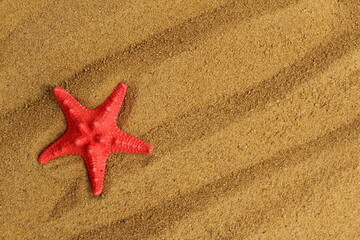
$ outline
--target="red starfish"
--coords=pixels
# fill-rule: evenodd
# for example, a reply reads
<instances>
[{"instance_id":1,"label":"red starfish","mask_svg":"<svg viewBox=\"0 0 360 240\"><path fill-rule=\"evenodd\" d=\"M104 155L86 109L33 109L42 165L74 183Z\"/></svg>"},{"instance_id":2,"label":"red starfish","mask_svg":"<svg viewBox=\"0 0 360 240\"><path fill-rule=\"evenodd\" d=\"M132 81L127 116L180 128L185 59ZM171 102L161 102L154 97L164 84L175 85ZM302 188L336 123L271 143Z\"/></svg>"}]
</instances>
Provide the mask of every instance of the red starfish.
<instances>
[{"instance_id":1,"label":"red starfish","mask_svg":"<svg viewBox=\"0 0 360 240\"><path fill-rule=\"evenodd\" d=\"M102 193L103 189L106 164L107 159L110 154L116 152L122 152L148 154L152 153L152 146L145 142L122 131L117 125L117 118L128 87L124 83L120 83L117 87L104 103L95 109L91 110L84 107L69 93L64 88L56 87L54 90L55 95L66 117L68 127L64 135L39 155L39 161L44 164L57 157L74 154L82 156L85 160L92 185L92 190L94 195L98 195Z\"/></svg>"}]
</instances>

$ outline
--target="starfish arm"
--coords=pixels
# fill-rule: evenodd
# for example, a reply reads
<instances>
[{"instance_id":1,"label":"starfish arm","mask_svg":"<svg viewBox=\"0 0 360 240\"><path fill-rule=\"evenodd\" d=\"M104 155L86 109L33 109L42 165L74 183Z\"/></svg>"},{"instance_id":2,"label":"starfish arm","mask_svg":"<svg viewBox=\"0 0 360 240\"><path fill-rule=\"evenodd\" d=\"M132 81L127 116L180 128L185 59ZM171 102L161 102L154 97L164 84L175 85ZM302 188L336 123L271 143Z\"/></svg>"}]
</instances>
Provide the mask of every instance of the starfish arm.
<instances>
[{"instance_id":1,"label":"starfish arm","mask_svg":"<svg viewBox=\"0 0 360 240\"><path fill-rule=\"evenodd\" d=\"M71 94L64 89L60 87L56 87L54 90L55 97L56 97L61 107L67 118L71 117L73 115L79 115L80 112L86 108L81 105Z\"/></svg>"},{"instance_id":2,"label":"starfish arm","mask_svg":"<svg viewBox=\"0 0 360 240\"><path fill-rule=\"evenodd\" d=\"M106 115L112 118L117 118L119 114L121 107L127 91L127 85L121 82L111 94L99 108L105 110Z\"/></svg>"},{"instance_id":3,"label":"starfish arm","mask_svg":"<svg viewBox=\"0 0 360 240\"><path fill-rule=\"evenodd\" d=\"M76 147L76 145L68 141L69 137L69 133L65 133L62 137L55 142L42 152L39 157L39 162L43 164L44 164L50 161L55 158L67 155L81 155L81 151L80 149Z\"/></svg>"},{"instance_id":4,"label":"starfish arm","mask_svg":"<svg viewBox=\"0 0 360 240\"><path fill-rule=\"evenodd\" d=\"M92 153L87 155L83 157L85 160L88 172L92 187L92 191L95 196L100 195L103 191L105 177L106 167L106 163L108 156L108 154L104 153L100 154L96 154Z\"/></svg>"},{"instance_id":5,"label":"starfish arm","mask_svg":"<svg viewBox=\"0 0 360 240\"><path fill-rule=\"evenodd\" d=\"M148 154L152 153L153 149L151 145L148 143L133 136L122 131L118 131L120 132L115 136L115 140L113 145L111 148L112 152L122 152L133 153L144 154Z\"/></svg>"}]
</instances>

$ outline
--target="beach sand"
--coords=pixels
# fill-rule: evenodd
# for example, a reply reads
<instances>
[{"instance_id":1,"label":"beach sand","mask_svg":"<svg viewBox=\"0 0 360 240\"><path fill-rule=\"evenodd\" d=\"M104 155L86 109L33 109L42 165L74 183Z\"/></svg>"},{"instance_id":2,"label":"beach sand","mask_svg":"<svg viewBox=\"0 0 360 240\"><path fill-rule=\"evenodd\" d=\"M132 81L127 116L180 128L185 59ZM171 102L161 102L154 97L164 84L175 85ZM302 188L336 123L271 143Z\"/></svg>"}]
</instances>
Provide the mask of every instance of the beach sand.
<instances>
[{"instance_id":1,"label":"beach sand","mask_svg":"<svg viewBox=\"0 0 360 240\"><path fill-rule=\"evenodd\" d=\"M358 0L254 0L100 1L2 0L0 4L2 20L0 24L0 94L1 216L0 239L360 239L360 5ZM52 92L56 85L66 89L88 108L94 108L101 104L120 81L130 86L117 124L121 129L152 144L154 151L152 155L117 153L108 158L104 193L100 197L93 196L83 158L74 155L58 158L45 165L38 163L39 154L66 131L66 120Z\"/></svg>"}]
</instances>

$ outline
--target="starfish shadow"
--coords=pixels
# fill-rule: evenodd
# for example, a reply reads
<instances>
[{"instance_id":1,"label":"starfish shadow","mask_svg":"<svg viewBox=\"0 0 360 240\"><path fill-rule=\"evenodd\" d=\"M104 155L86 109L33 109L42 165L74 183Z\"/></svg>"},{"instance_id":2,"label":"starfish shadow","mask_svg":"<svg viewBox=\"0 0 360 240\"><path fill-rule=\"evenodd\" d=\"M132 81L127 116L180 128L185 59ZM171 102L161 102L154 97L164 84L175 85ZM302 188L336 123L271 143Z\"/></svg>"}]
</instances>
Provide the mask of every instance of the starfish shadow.
<instances>
[{"instance_id":1,"label":"starfish shadow","mask_svg":"<svg viewBox=\"0 0 360 240\"><path fill-rule=\"evenodd\" d=\"M71 211L72 209L76 208L80 201L79 202L79 197L77 193L79 189L79 184L81 180L82 179L78 178L73 182L71 183L70 187L66 193L62 198L57 201L54 207L50 212L50 218L55 219L59 219L64 214Z\"/></svg>"}]
</instances>

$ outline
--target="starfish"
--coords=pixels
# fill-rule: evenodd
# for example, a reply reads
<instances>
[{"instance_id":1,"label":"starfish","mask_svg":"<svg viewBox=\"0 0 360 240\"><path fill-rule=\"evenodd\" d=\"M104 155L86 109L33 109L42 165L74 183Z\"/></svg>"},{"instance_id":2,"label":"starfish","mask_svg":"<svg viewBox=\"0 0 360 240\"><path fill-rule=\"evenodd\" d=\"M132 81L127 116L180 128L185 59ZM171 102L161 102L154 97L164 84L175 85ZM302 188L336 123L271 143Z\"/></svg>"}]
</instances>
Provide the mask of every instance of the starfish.
<instances>
[{"instance_id":1,"label":"starfish","mask_svg":"<svg viewBox=\"0 0 360 240\"><path fill-rule=\"evenodd\" d=\"M80 155L85 161L91 182L93 194L100 195L103 191L104 180L107 158L111 153L120 152L146 154L150 154L153 148L150 144L126 133L117 127L117 119L127 90L127 86L121 82L103 104L92 110L88 109L83 106L69 93L65 89L58 87L54 88L54 93L66 117L67 123L67 129L63 136L55 142L40 154L39 159L40 163L44 164L55 158L67 155Z\"/></svg>"}]
</instances>

